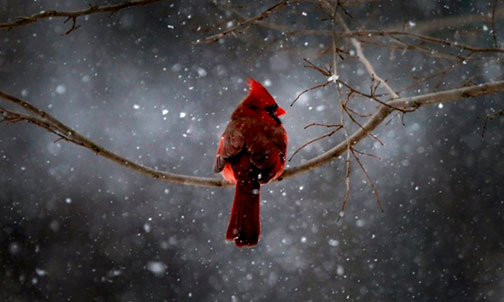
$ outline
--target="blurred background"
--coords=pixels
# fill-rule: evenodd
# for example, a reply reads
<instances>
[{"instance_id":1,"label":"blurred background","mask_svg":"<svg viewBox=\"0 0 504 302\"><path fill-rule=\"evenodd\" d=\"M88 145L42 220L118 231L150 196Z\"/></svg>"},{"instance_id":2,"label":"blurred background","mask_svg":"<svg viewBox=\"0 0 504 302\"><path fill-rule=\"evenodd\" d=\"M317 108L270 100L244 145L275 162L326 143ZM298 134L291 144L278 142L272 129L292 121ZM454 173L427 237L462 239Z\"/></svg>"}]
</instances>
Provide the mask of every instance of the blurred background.
<instances>
[{"instance_id":1,"label":"blurred background","mask_svg":"<svg viewBox=\"0 0 504 302\"><path fill-rule=\"evenodd\" d=\"M345 192L345 162L343 157L309 173L263 186L261 193L262 236L257 247L238 249L224 238L235 189L185 186L155 180L124 168L28 123L0 123L0 301L390 301L504 301L504 118L489 119L483 138L484 118L504 109L502 93L426 107L404 116L396 114L374 132L385 145L367 137L356 149L375 154L382 159L361 156L361 161L377 187L385 212L380 212L368 180L354 160L351 164L351 192L343 217L337 222ZM240 16L254 16L274 5L275 1L210 2L202 1L164 1L111 13L78 17L79 28L66 35L72 24L62 18L44 19L30 25L0 31L0 89L35 104L93 141L136 162L168 172L212 177L216 146L234 108L247 94L246 78L252 77L263 83L287 113L282 119L289 136L289 155L305 143L329 131L325 128L302 128L312 122L337 124L340 120L338 92L333 85L304 94L292 108L288 105L303 90L325 82L328 78L305 66L304 57L320 66L331 64L331 35L294 33L294 29L331 30L331 20L318 5L305 1L289 4L261 21L280 24L292 30L279 30L257 25L242 28L239 32L213 44L192 43L233 26ZM343 1L340 11L351 29L404 30L485 48L504 48L503 1ZM362 36L364 50L379 75L404 97L504 79L503 53L470 53L443 45L421 43L408 37L374 39ZM110 5L121 1L37 1L1 1L0 22L8 22L46 10L80 10L92 5ZM372 81L347 39L336 41L343 52L338 66L341 79L368 93ZM288 163L293 167L331 148L344 139L342 132L307 146ZM359 113L373 113L377 104L367 99L352 98L350 104ZM347 118L349 132L357 129Z\"/></svg>"}]
</instances>

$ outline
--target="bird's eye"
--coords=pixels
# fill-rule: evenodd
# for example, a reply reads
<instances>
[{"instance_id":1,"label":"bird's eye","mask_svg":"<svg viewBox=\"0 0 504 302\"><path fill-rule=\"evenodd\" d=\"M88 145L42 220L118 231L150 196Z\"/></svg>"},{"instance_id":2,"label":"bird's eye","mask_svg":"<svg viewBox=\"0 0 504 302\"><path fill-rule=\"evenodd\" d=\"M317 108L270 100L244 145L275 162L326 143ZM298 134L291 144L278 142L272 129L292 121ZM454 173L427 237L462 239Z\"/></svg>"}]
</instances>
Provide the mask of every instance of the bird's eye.
<instances>
[{"instance_id":1,"label":"bird's eye","mask_svg":"<svg viewBox=\"0 0 504 302\"><path fill-rule=\"evenodd\" d=\"M273 115L276 110L278 107L278 105L276 104L273 105L267 106L266 105L265 110L271 115Z\"/></svg>"}]
</instances>

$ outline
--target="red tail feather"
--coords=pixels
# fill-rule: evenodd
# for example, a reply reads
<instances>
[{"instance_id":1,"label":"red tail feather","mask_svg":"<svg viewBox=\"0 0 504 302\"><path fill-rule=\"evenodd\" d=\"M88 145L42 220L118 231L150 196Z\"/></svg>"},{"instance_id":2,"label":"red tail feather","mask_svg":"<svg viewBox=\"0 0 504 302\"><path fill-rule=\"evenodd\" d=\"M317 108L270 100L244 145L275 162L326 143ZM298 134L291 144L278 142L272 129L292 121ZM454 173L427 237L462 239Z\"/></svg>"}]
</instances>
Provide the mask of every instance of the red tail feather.
<instances>
[{"instance_id":1,"label":"red tail feather","mask_svg":"<svg viewBox=\"0 0 504 302\"><path fill-rule=\"evenodd\" d=\"M235 195L232 208L231 215L226 235L226 240L235 241L236 246L240 247L245 246L253 246L257 244L260 236L260 196L259 192L260 188L260 184L256 181L248 182L242 181L238 181L236 185Z\"/></svg>"}]
</instances>

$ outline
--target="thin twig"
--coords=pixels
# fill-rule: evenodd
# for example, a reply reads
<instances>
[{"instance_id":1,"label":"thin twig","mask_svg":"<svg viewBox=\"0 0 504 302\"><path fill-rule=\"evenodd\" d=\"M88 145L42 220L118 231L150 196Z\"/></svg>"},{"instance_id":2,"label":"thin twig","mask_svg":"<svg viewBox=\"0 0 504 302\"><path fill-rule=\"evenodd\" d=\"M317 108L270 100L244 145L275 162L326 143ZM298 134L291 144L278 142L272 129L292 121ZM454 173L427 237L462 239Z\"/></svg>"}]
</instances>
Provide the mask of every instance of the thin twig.
<instances>
[{"instance_id":1,"label":"thin twig","mask_svg":"<svg viewBox=\"0 0 504 302\"><path fill-rule=\"evenodd\" d=\"M342 125L338 125L335 129L330 132L311 140L304 144L296 150L295 151L290 157L288 160L290 162L297 153L309 145L324 138L329 137L336 133L338 131L343 127ZM305 128L306 130L306 127Z\"/></svg>"},{"instance_id":2,"label":"thin twig","mask_svg":"<svg viewBox=\"0 0 504 302\"><path fill-rule=\"evenodd\" d=\"M504 110L500 110L502 111L495 112L486 116L485 119L484 124L482 130L482 132L481 136L484 137L486 130L486 126L487 128L488 121L495 119L495 118L504 116Z\"/></svg>"},{"instance_id":3,"label":"thin twig","mask_svg":"<svg viewBox=\"0 0 504 302\"><path fill-rule=\"evenodd\" d=\"M341 127L343 125L339 124L328 124L316 123L312 123L307 125L303 128L306 129L313 126L319 126L329 128Z\"/></svg>"},{"instance_id":4,"label":"thin twig","mask_svg":"<svg viewBox=\"0 0 504 302\"><path fill-rule=\"evenodd\" d=\"M228 35L236 32L245 26L261 20L268 17L271 13L289 4L294 1L282 0L259 14L251 18L245 20L232 27L217 34L204 38L204 39L193 42L195 44L209 43L216 42L224 38Z\"/></svg>"},{"instance_id":5,"label":"thin twig","mask_svg":"<svg viewBox=\"0 0 504 302\"><path fill-rule=\"evenodd\" d=\"M366 153L358 150L354 147L352 147L353 151L365 156L372 157L378 160L380 160L382 159L378 156L374 154L370 153Z\"/></svg>"},{"instance_id":6,"label":"thin twig","mask_svg":"<svg viewBox=\"0 0 504 302\"><path fill-rule=\"evenodd\" d=\"M302 95L310 91L320 88L322 88L330 84L333 81L328 81L324 83L307 89L298 94L296 98L291 102L290 106L292 107Z\"/></svg>"},{"instance_id":7,"label":"thin twig","mask_svg":"<svg viewBox=\"0 0 504 302\"><path fill-rule=\"evenodd\" d=\"M497 49L499 47L497 39L497 35L495 25L495 17L498 0L494 0L494 3L492 11L491 23L493 40L494 40L494 45Z\"/></svg>"},{"instance_id":8,"label":"thin twig","mask_svg":"<svg viewBox=\"0 0 504 302\"><path fill-rule=\"evenodd\" d=\"M371 137L381 144L382 146L384 145L382 141L375 135L373 134L365 128L364 127L364 126L357 121L349 111L348 113L347 106L344 104L343 103L342 109L352 121L355 124L365 131L367 135Z\"/></svg>"},{"instance_id":9,"label":"thin twig","mask_svg":"<svg viewBox=\"0 0 504 302\"><path fill-rule=\"evenodd\" d=\"M308 60L309 59L304 58L303 60L309 65L304 65L305 68L310 68L315 70L319 72L325 76L329 77L331 76L331 72L330 69L326 69L325 67L319 67L313 63Z\"/></svg>"},{"instance_id":10,"label":"thin twig","mask_svg":"<svg viewBox=\"0 0 504 302\"><path fill-rule=\"evenodd\" d=\"M359 157L356 155L354 151L355 151L354 148L350 148L352 154L354 158L358 164L365 175L371 186L376 198L377 203L382 213L384 210L383 206L379 197L378 191L376 187L370 177L365 168L361 162Z\"/></svg>"},{"instance_id":11,"label":"thin twig","mask_svg":"<svg viewBox=\"0 0 504 302\"><path fill-rule=\"evenodd\" d=\"M0 29L7 30L37 22L40 20L55 17L62 17L67 18L65 22L72 20L72 27L64 34L67 34L79 27L75 23L78 17L99 13L110 12L115 13L120 10L130 7L147 5L153 3L165 0L139 0L137 1L128 1L121 3L112 5L100 6L91 6L86 9L78 11L61 11L51 10L45 11L26 17L18 17L16 21L3 23L0 23Z\"/></svg>"}]
</instances>

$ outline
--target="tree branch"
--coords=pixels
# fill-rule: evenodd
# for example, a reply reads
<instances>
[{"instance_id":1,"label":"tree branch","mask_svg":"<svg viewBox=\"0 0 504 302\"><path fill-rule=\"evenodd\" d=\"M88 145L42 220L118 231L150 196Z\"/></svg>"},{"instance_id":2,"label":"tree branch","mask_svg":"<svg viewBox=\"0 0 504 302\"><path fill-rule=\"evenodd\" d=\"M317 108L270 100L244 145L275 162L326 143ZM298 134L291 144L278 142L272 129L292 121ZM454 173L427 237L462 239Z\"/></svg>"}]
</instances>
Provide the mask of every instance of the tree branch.
<instances>
[{"instance_id":1,"label":"tree branch","mask_svg":"<svg viewBox=\"0 0 504 302\"><path fill-rule=\"evenodd\" d=\"M394 110L391 106L404 109L412 109L427 105L455 101L461 99L483 95L504 92L504 81L498 81L449 90L417 96L400 98L387 102L388 106L380 106L370 119L363 125L363 129L359 129L350 136L349 140L352 146L355 145L368 136L367 133L377 128ZM344 141L326 152L316 157L309 160L298 166L286 170L281 178L288 178L298 174L304 173L326 164L344 153L347 149L347 143Z\"/></svg>"},{"instance_id":2,"label":"tree branch","mask_svg":"<svg viewBox=\"0 0 504 302\"><path fill-rule=\"evenodd\" d=\"M210 43L215 42L226 37L228 35L236 32L245 26L261 20L269 16L272 12L281 8L286 5L287 5L294 1L282 0L259 14L251 18L246 19L236 25L229 28L217 34L207 37L204 39L195 41L194 44Z\"/></svg>"},{"instance_id":3,"label":"tree branch","mask_svg":"<svg viewBox=\"0 0 504 302\"><path fill-rule=\"evenodd\" d=\"M213 187L229 186L231 184L221 179L215 178L199 177L170 173L146 167L118 155L91 141L56 119L49 114L23 100L17 98L4 92L0 91L0 98L10 102L32 113L35 117L21 114L16 117L14 111L5 112L6 110L0 111L4 119L8 121L14 117L18 119L17 121L33 119L41 123L32 123L58 135L67 141L71 142L93 151L98 155L108 159L122 166L156 179L180 184ZM504 92L504 81L499 81L422 95L397 99L387 102L388 106L381 105L373 116L358 130L349 136L348 142L352 147L368 136L368 133L376 128L384 121L386 117L394 111L393 107L406 109L419 107L425 105L454 101L461 99L500 92ZM278 180L289 178L307 172L330 162L346 151L348 147L347 142L343 141L332 149L295 167L286 169L284 173ZM43 122L47 127L39 125Z\"/></svg>"},{"instance_id":4,"label":"tree branch","mask_svg":"<svg viewBox=\"0 0 504 302\"><path fill-rule=\"evenodd\" d=\"M104 6L91 6L87 9L82 10L78 11L59 11L53 10L43 11L39 13L26 17L17 17L18 20L13 22L0 23L0 29L5 30L9 30L13 28L22 26L37 22L38 20L45 19L53 17L61 17L66 18L66 22L72 20L72 25L71 29L67 33L67 34L72 31L79 27L75 25L75 22L78 17L99 13L110 12L114 13L118 11L129 7L136 6L141 6L157 2L164 1L162 0L133 0L117 4Z\"/></svg>"}]
</instances>

